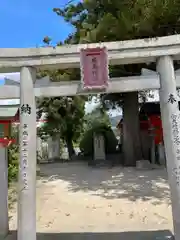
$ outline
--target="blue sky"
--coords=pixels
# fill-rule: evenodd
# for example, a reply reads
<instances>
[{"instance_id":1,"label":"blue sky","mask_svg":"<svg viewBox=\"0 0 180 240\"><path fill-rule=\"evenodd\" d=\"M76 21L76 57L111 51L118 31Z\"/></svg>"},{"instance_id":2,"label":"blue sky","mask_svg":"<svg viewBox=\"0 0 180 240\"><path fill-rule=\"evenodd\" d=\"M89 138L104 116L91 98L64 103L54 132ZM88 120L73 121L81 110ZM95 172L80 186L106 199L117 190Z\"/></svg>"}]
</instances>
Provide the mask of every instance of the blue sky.
<instances>
[{"instance_id":1,"label":"blue sky","mask_svg":"<svg viewBox=\"0 0 180 240\"><path fill-rule=\"evenodd\" d=\"M51 37L54 44L61 40L64 40L73 30L72 26L68 24L60 17L56 15L53 11L53 7L62 7L67 4L68 0L53 0L49 1L39 0L1 0L0 3L0 48L20 48L41 46L43 43L42 41L45 36ZM0 85L4 83L0 80Z\"/></svg>"},{"instance_id":2,"label":"blue sky","mask_svg":"<svg viewBox=\"0 0 180 240\"><path fill-rule=\"evenodd\" d=\"M63 19L55 14L52 10L55 7L63 7L69 0L53 0L49 1L41 0L0 0L0 29L1 33L0 42L0 48L15 48L34 47L42 45L42 39L47 35L51 37L55 43L66 38L73 30L71 26L65 23Z\"/></svg>"}]
</instances>

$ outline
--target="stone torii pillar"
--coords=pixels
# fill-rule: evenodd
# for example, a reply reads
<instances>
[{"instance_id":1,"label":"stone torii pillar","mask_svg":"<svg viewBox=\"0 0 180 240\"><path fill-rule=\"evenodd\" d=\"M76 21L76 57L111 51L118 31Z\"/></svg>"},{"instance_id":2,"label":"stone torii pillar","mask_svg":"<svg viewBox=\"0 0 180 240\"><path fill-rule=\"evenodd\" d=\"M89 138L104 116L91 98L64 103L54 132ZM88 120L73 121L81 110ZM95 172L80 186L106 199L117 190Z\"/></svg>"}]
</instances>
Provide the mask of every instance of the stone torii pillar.
<instances>
[{"instance_id":1,"label":"stone torii pillar","mask_svg":"<svg viewBox=\"0 0 180 240\"><path fill-rule=\"evenodd\" d=\"M1 188L0 197L0 239L4 239L7 235L9 230L8 217L8 164L7 153L7 149L1 145L0 146L0 190Z\"/></svg>"},{"instance_id":2,"label":"stone torii pillar","mask_svg":"<svg viewBox=\"0 0 180 240\"><path fill-rule=\"evenodd\" d=\"M158 59L157 64L157 70L159 74L160 78L160 101L163 130L165 149L167 164L168 177L170 186L171 194L172 208L174 228L175 238L176 240L180 240L180 114L178 104L178 99L176 87L175 74L174 70L173 61L170 56L163 56Z\"/></svg>"},{"instance_id":3,"label":"stone torii pillar","mask_svg":"<svg viewBox=\"0 0 180 240\"><path fill-rule=\"evenodd\" d=\"M36 240L36 146L36 109L34 91L34 84L36 77L36 72L34 68L28 67L22 67L20 75L20 163L19 170L18 209L18 240Z\"/></svg>"}]
</instances>

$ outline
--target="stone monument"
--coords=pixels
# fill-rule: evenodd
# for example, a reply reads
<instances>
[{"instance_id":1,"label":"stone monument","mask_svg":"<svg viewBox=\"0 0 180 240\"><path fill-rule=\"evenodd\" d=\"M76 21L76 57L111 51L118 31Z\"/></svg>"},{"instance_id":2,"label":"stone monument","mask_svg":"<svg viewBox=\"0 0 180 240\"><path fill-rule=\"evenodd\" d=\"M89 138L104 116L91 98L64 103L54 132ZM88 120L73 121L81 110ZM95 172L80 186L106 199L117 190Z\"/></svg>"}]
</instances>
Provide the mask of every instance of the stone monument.
<instances>
[{"instance_id":1,"label":"stone monument","mask_svg":"<svg viewBox=\"0 0 180 240\"><path fill-rule=\"evenodd\" d=\"M105 153L105 140L103 135L99 133L94 133L94 161L97 162L105 161L106 158Z\"/></svg>"}]
</instances>

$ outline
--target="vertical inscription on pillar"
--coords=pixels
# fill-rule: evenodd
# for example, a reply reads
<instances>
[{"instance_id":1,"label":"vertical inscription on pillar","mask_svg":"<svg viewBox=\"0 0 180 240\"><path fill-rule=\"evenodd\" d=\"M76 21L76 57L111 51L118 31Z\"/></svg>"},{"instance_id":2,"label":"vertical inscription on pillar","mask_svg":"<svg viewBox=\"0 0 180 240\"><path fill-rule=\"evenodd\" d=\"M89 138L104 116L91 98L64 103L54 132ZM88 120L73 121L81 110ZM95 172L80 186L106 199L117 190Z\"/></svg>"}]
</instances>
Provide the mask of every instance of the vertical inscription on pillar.
<instances>
[{"instance_id":1,"label":"vertical inscription on pillar","mask_svg":"<svg viewBox=\"0 0 180 240\"><path fill-rule=\"evenodd\" d=\"M26 122L26 116L30 115L31 113L31 107L27 104L23 104L20 109L21 111L21 115L25 115L23 120L22 133L22 166L21 165L22 169L21 170L22 174L23 186L23 190L27 190L28 188L28 176L27 172L28 162L28 145L29 137L28 128L28 124L24 122Z\"/></svg>"},{"instance_id":2,"label":"vertical inscription on pillar","mask_svg":"<svg viewBox=\"0 0 180 240\"><path fill-rule=\"evenodd\" d=\"M176 102L177 101L174 95L173 94L169 94L168 102L172 104Z\"/></svg>"},{"instance_id":3,"label":"vertical inscription on pillar","mask_svg":"<svg viewBox=\"0 0 180 240\"><path fill-rule=\"evenodd\" d=\"M179 114L172 114L171 117L172 130L173 140L175 150L175 154L176 160L175 166L172 170L173 176L175 177L175 181L178 186L180 186L180 131L178 121L179 123ZM175 96L173 94L169 94L168 103L173 104L177 102L177 100Z\"/></svg>"},{"instance_id":4,"label":"vertical inscription on pillar","mask_svg":"<svg viewBox=\"0 0 180 240\"><path fill-rule=\"evenodd\" d=\"M31 106L30 108L29 104L23 104L21 107L21 114L26 114L30 115L31 113Z\"/></svg>"},{"instance_id":5,"label":"vertical inscription on pillar","mask_svg":"<svg viewBox=\"0 0 180 240\"><path fill-rule=\"evenodd\" d=\"M178 121L178 115L174 114L172 114L171 117L172 121L172 125L173 139L174 143L177 148L179 148L180 144L179 130Z\"/></svg>"},{"instance_id":6,"label":"vertical inscription on pillar","mask_svg":"<svg viewBox=\"0 0 180 240\"><path fill-rule=\"evenodd\" d=\"M177 185L180 186L180 134L179 130L178 121L179 116L177 114L173 114L171 115L172 125L173 142L174 143L176 158L176 166L177 167L173 168L173 175L175 176L175 180Z\"/></svg>"},{"instance_id":7,"label":"vertical inscription on pillar","mask_svg":"<svg viewBox=\"0 0 180 240\"><path fill-rule=\"evenodd\" d=\"M175 178L176 182L177 185L180 186L180 166L178 167L173 168L173 174Z\"/></svg>"}]
</instances>

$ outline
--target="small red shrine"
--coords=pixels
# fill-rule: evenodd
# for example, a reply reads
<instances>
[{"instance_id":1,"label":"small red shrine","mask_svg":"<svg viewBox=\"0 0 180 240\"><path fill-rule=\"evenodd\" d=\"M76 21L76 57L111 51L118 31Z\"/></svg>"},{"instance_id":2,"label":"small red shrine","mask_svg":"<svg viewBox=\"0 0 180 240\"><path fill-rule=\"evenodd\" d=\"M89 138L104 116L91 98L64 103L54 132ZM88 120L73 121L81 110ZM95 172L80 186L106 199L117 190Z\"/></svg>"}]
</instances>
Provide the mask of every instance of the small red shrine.
<instances>
[{"instance_id":1,"label":"small red shrine","mask_svg":"<svg viewBox=\"0 0 180 240\"><path fill-rule=\"evenodd\" d=\"M140 130L142 131L146 131L149 135L153 134L154 136L155 145L157 145L163 142L163 132L161 119L160 110L160 106L159 102L149 102L142 104L139 114L140 126ZM121 130L123 126L123 119L120 119L122 120L118 123L117 127L121 132ZM152 131L154 132L151 132Z\"/></svg>"},{"instance_id":2,"label":"small red shrine","mask_svg":"<svg viewBox=\"0 0 180 240\"><path fill-rule=\"evenodd\" d=\"M15 139L11 139L11 129L12 123L20 121L19 120L19 105L1 105L0 108L0 143L3 143L6 147L10 141L13 142L15 142Z\"/></svg>"}]
</instances>

